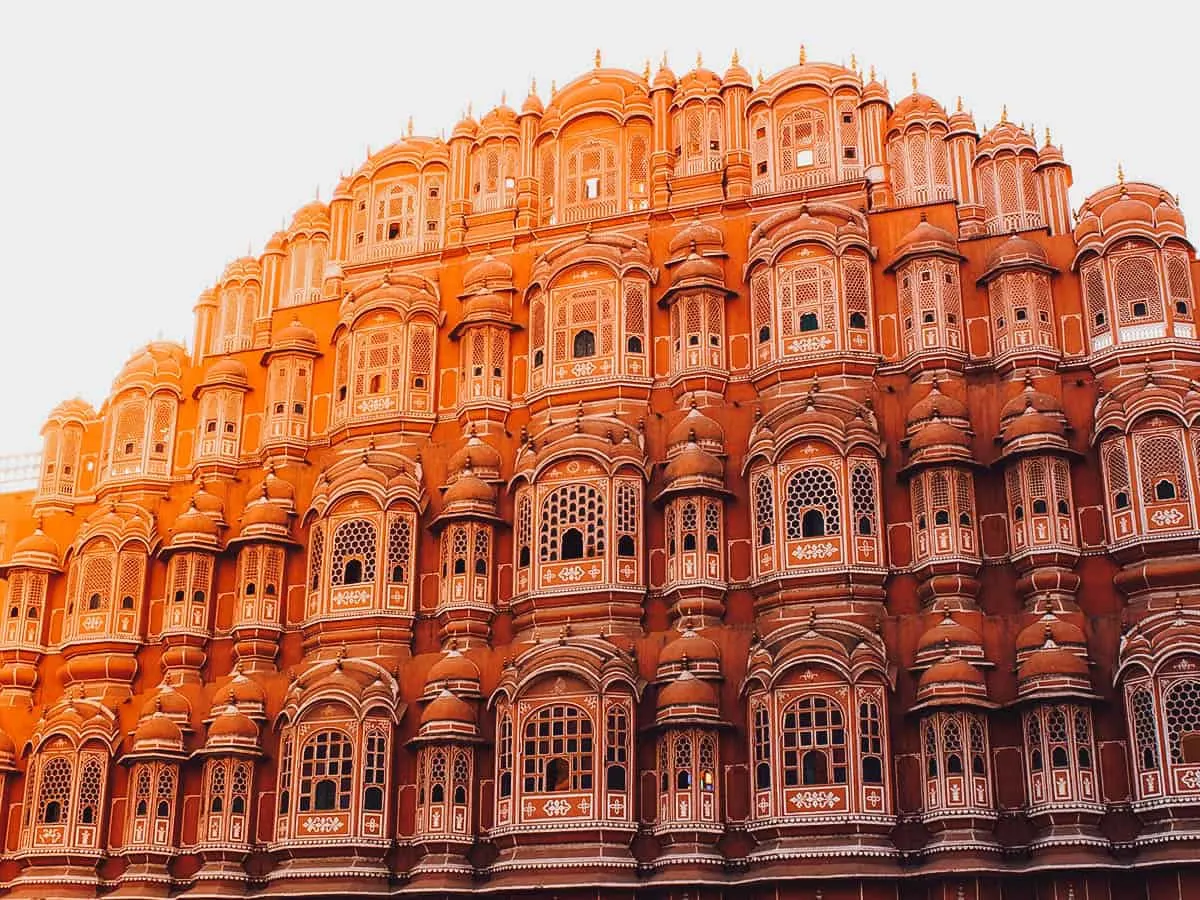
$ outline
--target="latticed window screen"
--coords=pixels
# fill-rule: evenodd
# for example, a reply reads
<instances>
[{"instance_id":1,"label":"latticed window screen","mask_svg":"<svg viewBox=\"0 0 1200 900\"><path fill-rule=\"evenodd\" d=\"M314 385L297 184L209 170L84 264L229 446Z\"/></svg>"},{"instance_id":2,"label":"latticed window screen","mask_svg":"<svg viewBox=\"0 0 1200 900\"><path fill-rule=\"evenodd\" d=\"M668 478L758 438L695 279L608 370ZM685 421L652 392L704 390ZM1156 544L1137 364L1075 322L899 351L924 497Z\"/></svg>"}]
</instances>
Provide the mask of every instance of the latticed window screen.
<instances>
[{"instance_id":1,"label":"latticed window screen","mask_svg":"<svg viewBox=\"0 0 1200 900\"><path fill-rule=\"evenodd\" d=\"M830 163L830 139L827 117L823 110L812 107L801 107L788 113L780 119L778 156L780 172L784 175L805 170L811 167L826 168Z\"/></svg>"},{"instance_id":2,"label":"latticed window screen","mask_svg":"<svg viewBox=\"0 0 1200 900\"><path fill-rule=\"evenodd\" d=\"M412 522L409 517L401 515L393 515L390 519L388 527L387 561L388 569L388 580L393 583L407 583L411 567L413 547Z\"/></svg>"},{"instance_id":3,"label":"latticed window screen","mask_svg":"<svg viewBox=\"0 0 1200 900\"><path fill-rule=\"evenodd\" d=\"M859 535L873 535L878 533L876 506L876 481L874 467L867 464L858 464L853 467L850 480L852 507L854 519L854 530Z\"/></svg>"},{"instance_id":4,"label":"latticed window screen","mask_svg":"<svg viewBox=\"0 0 1200 900\"><path fill-rule=\"evenodd\" d=\"M790 477L787 483L785 517L787 538L791 540L822 535L836 535L840 533L840 513L837 477L829 469L814 466L801 469ZM812 525L806 526L806 514L813 510L820 512L822 527L814 533Z\"/></svg>"},{"instance_id":5,"label":"latticed window screen","mask_svg":"<svg viewBox=\"0 0 1200 900\"><path fill-rule=\"evenodd\" d=\"M1170 500L1185 500L1189 497L1188 484L1188 469L1185 463L1185 453L1179 436L1174 434L1149 435L1136 443L1142 499L1146 504Z\"/></svg>"},{"instance_id":6,"label":"latticed window screen","mask_svg":"<svg viewBox=\"0 0 1200 900\"><path fill-rule=\"evenodd\" d=\"M843 709L834 699L819 695L801 698L789 705L783 712L780 731L784 782L786 786L830 784L846 784L848 768L846 732Z\"/></svg>"},{"instance_id":7,"label":"latticed window screen","mask_svg":"<svg viewBox=\"0 0 1200 900\"><path fill-rule=\"evenodd\" d=\"M522 751L522 770L523 790L528 793L540 793L561 790L590 790L593 784L594 734L592 720L585 710L573 704L560 703L542 707L533 714L525 724Z\"/></svg>"},{"instance_id":8,"label":"latticed window screen","mask_svg":"<svg viewBox=\"0 0 1200 900\"><path fill-rule=\"evenodd\" d=\"M80 824L98 824L100 816L100 802L103 790L104 768L94 752L84 756L80 774L77 794L78 800L75 821Z\"/></svg>"},{"instance_id":9,"label":"latticed window screen","mask_svg":"<svg viewBox=\"0 0 1200 900\"><path fill-rule=\"evenodd\" d=\"M335 730L319 731L307 740L301 753L298 791L299 811L304 813L316 811L350 810L353 783L354 757L352 741L345 733Z\"/></svg>"},{"instance_id":10,"label":"latticed window screen","mask_svg":"<svg viewBox=\"0 0 1200 900\"><path fill-rule=\"evenodd\" d=\"M829 261L813 261L778 268L776 291L780 311L781 337L787 337L813 331L828 331L836 329L836 311L838 303L833 268Z\"/></svg>"},{"instance_id":11,"label":"latticed window screen","mask_svg":"<svg viewBox=\"0 0 1200 900\"><path fill-rule=\"evenodd\" d=\"M376 569L377 533L374 523L364 519L353 519L342 523L335 529L332 536L331 573L331 584L336 586L351 583L370 583L374 581ZM354 572L356 562L358 573Z\"/></svg>"},{"instance_id":12,"label":"latticed window screen","mask_svg":"<svg viewBox=\"0 0 1200 900\"><path fill-rule=\"evenodd\" d=\"M516 528L517 568L524 568L529 564L532 545L532 503L527 489L520 494L517 506Z\"/></svg>"},{"instance_id":13,"label":"latticed window screen","mask_svg":"<svg viewBox=\"0 0 1200 900\"><path fill-rule=\"evenodd\" d=\"M640 499L641 492L640 487L636 482L625 480L617 482L616 489L617 537L628 536L636 539L640 531L639 527L641 506Z\"/></svg>"},{"instance_id":14,"label":"latticed window screen","mask_svg":"<svg viewBox=\"0 0 1200 900\"><path fill-rule=\"evenodd\" d=\"M852 329L870 329L870 281L869 268L865 259L852 255L843 258L841 262L843 281L843 287L847 325Z\"/></svg>"},{"instance_id":15,"label":"latticed window screen","mask_svg":"<svg viewBox=\"0 0 1200 900\"><path fill-rule=\"evenodd\" d=\"M72 783L72 761L64 756L56 756L45 761L42 766L37 813L38 824L53 824L64 823L69 820L70 810L69 806Z\"/></svg>"},{"instance_id":16,"label":"latticed window screen","mask_svg":"<svg viewBox=\"0 0 1200 900\"><path fill-rule=\"evenodd\" d=\"M755 518L757 535L760 546L768 546L772 544L775 530L773 490L770 474L765 473L758 476L755 482Z\"/></svg>"},{"instance_id":17,"label":"latticed window screen","mask_svg":"<svg viewBox=\"0 0 1200 900\"><path fill-rule=\"evenodd\" d=\"M556 489L544 500L539 540L539 557L542 562L554 562L563 558L564 537L569 530L577 531L581 538L583 557L588 558L603 554L605 546L605 524L606 520L604 498L594 485L587 484L567 484Z\"/></svg>"},{"instance_id":18,"label":"latticed window screen","mask_svg":"<svg viewBox=\"0 0 1200 900\"><path fill-rule=\"evenodd\" d=\"M325 549L324 523L318 522L311 528L309 543L309 591L315 591L319 589L323 572Z\"/></svg>"},{"instance_id":19,"label":"latticed window screen","mask_svg":"<svg viewBox=\"0 0 1200 900\"><path fill-rule=\"evenodd\" d=\"M1165 261L1166 277L1169 294L1174 304L1174 318L1190 320L1192 316L1191 304L1192 294L1187 254L1179 252L1168 252L1164 257Z\"/></svg>"},{"instance_id":20,"label":"latticed window screen","mask_svg":"<svg viewBox=\"0 0 1200 900\"><path fill-rule=\"evenodd\" d=\"M1110 326L1103 267L1099 261L1094 261L1084 265L1081 270L1084 301L1087 312L1087 321L1090 334L1094 337L1109 333Z\"/></svg>"},{"instance_id":21,"label":"latticed window screen","mask_svg":"<svg viewBox=\"0 0 1200 900\"><path fill-rule=\"evenodd\" d=\"M1138 765L1141 770L1150 770L1158 768L1159 756L1159 747L1157 725L1152 694L1147 688L1141 687L1132 692L1130 706L1133 721L1134 739L1136 744Z\"/></svg>"},{"instance_id":22,"label":"latticed window screen","mask_svg":"<svg viewBox=\"0 0 1200 900\"><path fill-rule=\"evenodd\" d=\"M1113 278L1119 322L1123 325L1145 320L1164 321L1164 315L1158 270L1148 254L1126 257L1113 263Z\"/></svg>"},{"instance_id":23,"label":"latticed window screen","mask_svg":"<svg viewBox=\"0 0 1200 900\"><path fill-rule=\"evenodd\" d=\"M750 288L752 299L752 313L754 333L753 339L756 344L769 342L773 333L773 311L770 280L770 272L764 268L759 268L751 278Z\"/></svg>"},{"instance_id":24,"label":"latticed window screen","mask_svg":"<svg viewBox=\"0 0 1200 900\"><path fill-rule=\"evenodd\" d=\"M1172 763L1197 762L1194 758L1186 759L1183 743L1183 738L1200 734L1200 682L1193 680L1187 680L1172 685L1166 692L1164 700L1168 746Z\"/></svg>"},{"instance_id":25,"label":"latticed window screen","mask_svg":"<svg viewBox=\"0 0 1200 900\"><path fill-rule=\"evenodd\" d=\"M1102 451L1103 467L1108 480L1111 507L1114 511L1129 507L1130 480L1124 440L1120 437L1105 441Z\"/></svg>"}]
</instances>

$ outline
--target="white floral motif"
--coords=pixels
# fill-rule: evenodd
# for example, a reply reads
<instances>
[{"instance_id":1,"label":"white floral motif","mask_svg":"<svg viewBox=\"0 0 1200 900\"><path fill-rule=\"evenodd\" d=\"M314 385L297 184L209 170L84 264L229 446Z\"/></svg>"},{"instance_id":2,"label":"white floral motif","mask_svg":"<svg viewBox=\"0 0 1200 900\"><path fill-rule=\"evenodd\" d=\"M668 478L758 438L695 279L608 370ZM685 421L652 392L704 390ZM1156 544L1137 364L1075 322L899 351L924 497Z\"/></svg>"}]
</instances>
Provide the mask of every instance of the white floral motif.
<instances>
[{"instance_id":1,"label":"white floral motif","mask_svg":"<svg viewBox=\"0 0 1200 900\"><path fill-rule=\"evenodd\" d=\"M829 791L802 791L793 795L790 801L796 808L802 810L825 809L832 809L838 806L840 798L836 793Z\"/></svg>"},{"instance_id":2,"label":"white floral motif","mask_svg":"<svg viewBox=\"0 0 1200 900\"><path fill-rule=\"evenodd\" d=\"M1178 509L1156 510L1150 517L1153 524L1160 526L1176 525L1184 518L1183 513Z\"/></svg>"}]
</instances>

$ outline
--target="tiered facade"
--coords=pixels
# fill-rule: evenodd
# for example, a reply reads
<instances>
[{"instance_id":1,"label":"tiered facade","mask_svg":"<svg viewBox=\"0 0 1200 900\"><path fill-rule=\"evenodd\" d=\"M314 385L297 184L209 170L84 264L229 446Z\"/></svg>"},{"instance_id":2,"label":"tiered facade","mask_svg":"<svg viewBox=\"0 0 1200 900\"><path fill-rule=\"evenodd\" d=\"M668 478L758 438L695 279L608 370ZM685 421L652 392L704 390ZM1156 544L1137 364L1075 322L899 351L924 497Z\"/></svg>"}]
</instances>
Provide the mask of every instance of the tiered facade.
<instances>
[{"instance_id":1,"label":"tiered facade","mask_svg":"<svg viewBox=\"0 0 1200 900\"><path fill-rule=\"evenodd\" d=\"M637 73L600 66L541 100L460 121L447 140L409 135L373 155L324 202L308 203L258 256L235 260L197 303L194 347L153 342L126 363L100 410L69 400L48 417L38 490L0 497L8 537L0 634L0 895L7 897L427 896L721 898L1146 898L1180 900L1200 894L1200 367L1194 254L1176 200L1162 188L1121 179L1069 210L1070 171L1059 149L1006 120L987 130L913 89L895 101L872 74L804 60L757 83L745 70Z\"/></svg>"}]
</instances>

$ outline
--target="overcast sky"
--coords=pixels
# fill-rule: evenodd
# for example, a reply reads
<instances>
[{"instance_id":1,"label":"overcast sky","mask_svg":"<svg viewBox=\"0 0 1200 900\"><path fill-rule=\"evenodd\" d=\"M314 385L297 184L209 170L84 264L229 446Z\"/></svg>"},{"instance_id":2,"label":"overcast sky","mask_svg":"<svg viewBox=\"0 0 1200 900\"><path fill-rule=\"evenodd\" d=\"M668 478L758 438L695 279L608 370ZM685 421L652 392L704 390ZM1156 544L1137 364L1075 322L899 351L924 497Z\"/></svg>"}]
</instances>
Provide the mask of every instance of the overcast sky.
<instances>
[{"instance_id":1,"label":"overcast sky","mask_svg":"<svg viewBox=\"0 0 1200 900\"><path fill-rule=\"evenodd\" d=\"M193 302L231 258L254 251L317 191L327 200L339 176L400 135L410 114L418 134L449 133L469 100L477 117L506 96L518 108L535 76L542 94L590 68L597 46L606 65L640 68L666 51L677 75L692 67L699 50L707 66L722 73L735 47L748 70L769 73L796 62L802 42L810 60L857 61L888 79L894 101L908 92L914 69L922 89L950 107L960 94L981 128L996 122L1005 103L1011 120L1050 127L1074 171L1073 207L1090 191L1111 182L1121 161L1129 178L1151 180L1180 195L1185 213L1200 223L1195 13L1183 2L1070 3L804 2L516 2L242 2L145 3L0 0L0 333L5 345L0 355L0 454L39 449L44 416L57 402L77 394L98 406L130 351L156 337L191 340Z\"/></svg>"}]
</instances>

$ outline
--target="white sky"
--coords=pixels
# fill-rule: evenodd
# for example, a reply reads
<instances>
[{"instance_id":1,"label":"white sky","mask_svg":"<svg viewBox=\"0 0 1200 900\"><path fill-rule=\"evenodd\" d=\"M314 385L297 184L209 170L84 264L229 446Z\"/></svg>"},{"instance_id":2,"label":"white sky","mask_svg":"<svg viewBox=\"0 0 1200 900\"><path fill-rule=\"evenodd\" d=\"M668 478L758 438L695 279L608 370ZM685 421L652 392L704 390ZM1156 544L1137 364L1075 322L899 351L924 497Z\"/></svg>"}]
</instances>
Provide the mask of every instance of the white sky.
<instances>
[{"instance_id":1,"label":"white sky","mask_svg":"<svg viewBox=\"0 0 1200 900\"><path fill-rule=\"evenodd\" d=\"M657 63L665 48L677 75L691 68L700 50L706 66L723 73L735 46L749 71L769 74L795 62L802 42L811 60L848 61L851 53L889 79L893 101L910 91L910 72L918 71L921 89L951 107L959 93L981 127L995 123L1005 102L1012 120L1050 127L1074 169L1073 202L1113 179L1120 160L1129 178L1151 180L1179 195L1196 228L1200 218L1200 174L1197 170L1197 17L1186 3L1023 2L743 2L608 0L581 5L564 2L242 2L162 3L0 0L0 422L0 454L38 449L44 415L59 401L78 394L98 406L121 364L134 348L158 336L191 342L193 302L230 259L261 246L318 189L327 200L340 174L401 135L410 114L419 134L449 133L469 100L478 118L507 92L509 104L518 109L534 76L545 100L552 80L562 84L591 67L594 50L601 47L604 64L640 70L646 57Z\"/></svg>"}]
</instances>

